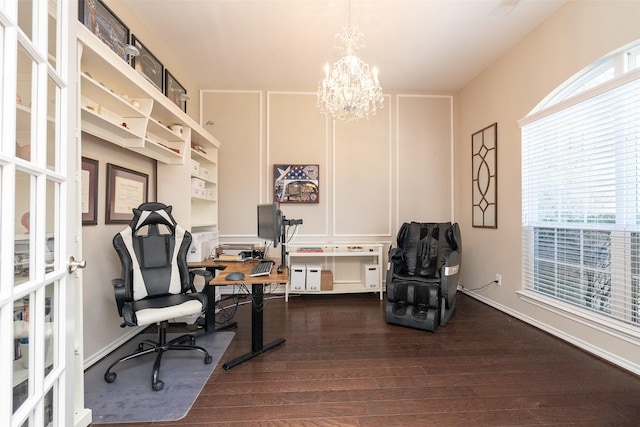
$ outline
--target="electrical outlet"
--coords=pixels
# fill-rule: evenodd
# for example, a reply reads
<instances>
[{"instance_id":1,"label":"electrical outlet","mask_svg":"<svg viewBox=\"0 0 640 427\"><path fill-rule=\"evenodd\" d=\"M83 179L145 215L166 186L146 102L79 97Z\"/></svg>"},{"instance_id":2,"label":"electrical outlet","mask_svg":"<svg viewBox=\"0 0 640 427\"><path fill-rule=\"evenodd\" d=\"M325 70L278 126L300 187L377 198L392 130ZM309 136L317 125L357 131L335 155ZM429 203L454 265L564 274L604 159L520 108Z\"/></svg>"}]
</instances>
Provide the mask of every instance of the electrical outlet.
<instances>
[{"instance_id":1,"label":"electrical outlet","mask_svg":"<svg viewBox=\"0 0 640 427\"><path fill-rule=\"evenodd\" d=\"M501 286L502 285L501 280L501 276L500 274L496 274L495 279L496 284L497 282L497 286Z\"/></svg>"}]
</instances>

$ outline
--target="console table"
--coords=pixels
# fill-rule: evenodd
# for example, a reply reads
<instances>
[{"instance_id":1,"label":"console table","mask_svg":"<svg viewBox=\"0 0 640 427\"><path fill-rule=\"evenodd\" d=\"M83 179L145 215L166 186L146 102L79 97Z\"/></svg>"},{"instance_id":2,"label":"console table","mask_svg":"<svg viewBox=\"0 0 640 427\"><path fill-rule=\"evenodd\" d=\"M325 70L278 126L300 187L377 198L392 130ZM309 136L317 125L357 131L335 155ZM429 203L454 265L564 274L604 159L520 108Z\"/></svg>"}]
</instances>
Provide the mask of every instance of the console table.
<instances>
[{"instance_id":1,"label":"console table","mask_svg":"<svg viewBox=\"0 0 640 427\"><path fill-rule=\"evenodd\" d=\"M290 281L285 288L285 302L289 300L289 294L328 294L378 292L382 301L384 289L382 280L383 274L383 244L333 244L329 245L305 244L288 245L288 266L291 272L291 267L296 264L315 265L320 264L323 270L330 270L332 274L332 290L292 290ZM377 269L377 285L367 284L364 277L364 268L373 268Z\"/></svg>"}]
</instances>

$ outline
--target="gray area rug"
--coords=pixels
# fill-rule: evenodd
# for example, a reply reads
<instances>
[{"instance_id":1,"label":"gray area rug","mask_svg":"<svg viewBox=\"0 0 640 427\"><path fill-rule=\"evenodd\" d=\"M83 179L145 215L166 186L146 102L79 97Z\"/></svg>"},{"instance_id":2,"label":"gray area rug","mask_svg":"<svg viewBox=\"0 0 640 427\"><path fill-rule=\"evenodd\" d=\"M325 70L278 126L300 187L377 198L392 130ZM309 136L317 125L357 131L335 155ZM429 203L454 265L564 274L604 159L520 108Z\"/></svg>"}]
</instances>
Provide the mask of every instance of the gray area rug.
<instances>
[{"instance_id":1,"label":"gray area rug","mask_svg":"<svg viewBox=\"0 0 640 427\"><path fill-rule=\"evenodd\" d=\"M111 370L117 373L117 379L111 385L104 380L104 373L107 367L117 359L135 351L139 342L146 338L156 340L157 334L142 334L135 337L85 372L85 407L92 409L92 419L94 424L125 423L179 420L185 416L195 401L234 336L234 332L225 331L197 337L196 345L206 348L213 360L211 364L204 364L204 357L199 351L168 351L163 356L159 376L164 383L164 389L154 392L151 387L151 377L155 353L120 363ZM167 334L167 341L181 334Z\"/></svg>"}]
</instances>

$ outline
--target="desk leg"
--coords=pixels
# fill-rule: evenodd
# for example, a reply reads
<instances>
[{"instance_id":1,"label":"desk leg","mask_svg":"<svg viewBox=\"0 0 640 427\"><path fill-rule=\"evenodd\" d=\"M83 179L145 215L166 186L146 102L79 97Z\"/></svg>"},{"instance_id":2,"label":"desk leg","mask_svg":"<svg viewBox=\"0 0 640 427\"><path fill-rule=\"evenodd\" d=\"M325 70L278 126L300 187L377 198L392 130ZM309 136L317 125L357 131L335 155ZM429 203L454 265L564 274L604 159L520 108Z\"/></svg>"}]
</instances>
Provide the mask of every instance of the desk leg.
<instances>
[{"instance_id":1,"label":"desk leg","mask_svg":"<svg viewBox=\"0 0 640 427\"><path fill-rule=\"evenodd\" d=\"M223 364L223 368L227 370L261 354L268 350L277 346L285 342L285 339L279 338L265 345L263 343L263 326L264 290L264 284L252 284L252 313L251 352L241 356Z\"/></svg>"},{"instance_id":2,"label":"desk leg","mask_svg":"<svg viewBox=\"0 0 640 427\"><path fill-rule=\"evenodd\" d=\"M215 317L216 313L215 293L216 287L208 284L205 284L204 290L207 297L207 305L205 311L205 318L204 333L207 334L228 328L237 325L237 321L230 321L218 327L216 327ZM207 269L208 271L212 271L215 277L216 273L216 269Z\"/></svg>"}]
</instances>

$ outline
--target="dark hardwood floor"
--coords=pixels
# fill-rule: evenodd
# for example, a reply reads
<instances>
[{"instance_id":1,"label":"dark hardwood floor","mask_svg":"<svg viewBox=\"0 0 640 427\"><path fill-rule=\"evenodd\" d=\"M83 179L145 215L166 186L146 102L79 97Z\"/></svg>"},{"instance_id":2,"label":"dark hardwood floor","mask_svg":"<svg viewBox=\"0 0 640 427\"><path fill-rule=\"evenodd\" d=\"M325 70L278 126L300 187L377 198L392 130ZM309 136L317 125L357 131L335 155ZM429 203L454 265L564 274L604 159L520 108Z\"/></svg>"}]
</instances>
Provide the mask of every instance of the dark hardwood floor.
<instances>
[{"instance_id":1,"label":"dark hardwood floor","mask_svg":"<svg viewBox=\"0 0 640 427\"><path fill-rule=\"evenodd\" d=\"M288 304L281 298L268 300L264 307L265 343L280 336L287 340L284 344L228 371L222 370L222 363L250 350L250 305L241 305L235 317L238 322L234 339L187 416L173 423L150 423L143 426L497 426L551 425L576 426L640 426L640 377L618 368L562 341L462 294L458 294L458 306L451 323L433 333L386 324L384 320L384 302L375 294L292 297Z\"/></svg>"}]
</instances>

